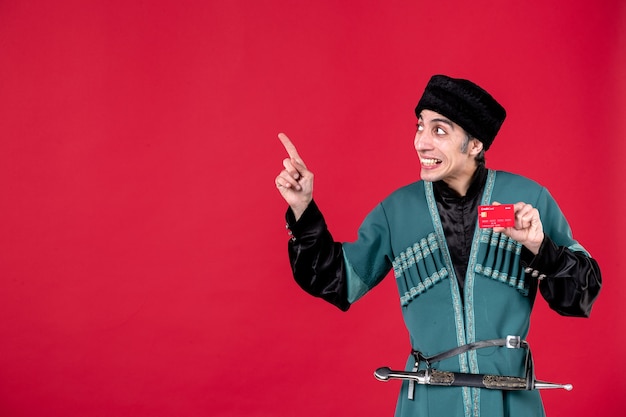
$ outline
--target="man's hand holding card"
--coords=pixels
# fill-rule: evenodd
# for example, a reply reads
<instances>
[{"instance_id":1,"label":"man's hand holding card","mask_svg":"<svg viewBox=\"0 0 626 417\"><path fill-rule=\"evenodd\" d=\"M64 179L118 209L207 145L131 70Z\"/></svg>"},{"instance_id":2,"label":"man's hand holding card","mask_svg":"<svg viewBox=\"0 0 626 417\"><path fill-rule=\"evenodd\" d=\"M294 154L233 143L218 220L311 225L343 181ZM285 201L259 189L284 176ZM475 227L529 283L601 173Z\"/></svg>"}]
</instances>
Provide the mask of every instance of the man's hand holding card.
<instances>
[{"instance_id":1,"label":"man's hand holding card","mask_svg":"<svg viewBox=\"0 0 626 417\"><path fill-rule=\"evenodd\" d=\"M522 244L535 255L538 253L544 238L544 234L542 225L538 210L531 205L523 202L519 202L514 204L501 204L498 202L494 202L490 206L479 206L478 213L479 226L482 228L492 228L495 233L502 233Z\"/></svg>"}]
</instances>

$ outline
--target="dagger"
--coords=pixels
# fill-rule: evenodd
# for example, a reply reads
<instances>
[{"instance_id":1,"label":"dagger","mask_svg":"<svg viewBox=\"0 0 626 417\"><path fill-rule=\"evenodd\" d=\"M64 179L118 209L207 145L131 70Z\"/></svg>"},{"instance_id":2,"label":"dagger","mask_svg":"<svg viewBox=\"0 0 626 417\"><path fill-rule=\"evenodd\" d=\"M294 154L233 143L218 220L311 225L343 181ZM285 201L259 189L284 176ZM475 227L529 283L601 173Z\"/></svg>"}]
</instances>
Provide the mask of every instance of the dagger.
<instances>
[{"instance_id":1,"label":"dagger","mask_svg":"<svg viewBox=\"0 0 626 417\"><path fill-rule=\"evenodd\" d=\"M422 370L413 372L392 370L388 367L381 367L374 372L374 376L381 381L387 381L391 379L397 379L414 381L419 384L443 386L460 386L502 390L522 390L545 389L564 389L570 392L574 387L570 384L563 384L534 380L518 377L483 374L472 374L433 370L433 369Z\"/></svg>"}]
</instances>

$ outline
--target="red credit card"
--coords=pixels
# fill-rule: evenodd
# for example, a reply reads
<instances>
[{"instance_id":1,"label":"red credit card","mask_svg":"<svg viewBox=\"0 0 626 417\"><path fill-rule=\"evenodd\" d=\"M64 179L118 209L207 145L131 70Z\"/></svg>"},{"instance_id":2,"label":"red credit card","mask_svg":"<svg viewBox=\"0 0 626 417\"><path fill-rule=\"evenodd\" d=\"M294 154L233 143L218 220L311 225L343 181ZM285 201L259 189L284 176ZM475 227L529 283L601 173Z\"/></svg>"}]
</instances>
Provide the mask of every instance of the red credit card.
<instances>
[{"instance_id":1,"label":"red credit card","mask_svg":"<svg viewBox=\"0 0 626 417\"><path fill-rule=\"evenodd\" d=\"M503 204L499 205L478 206L478 213L479 227L482 228L505 227L513 227L515 223L514 204Z\"/></svg>"}]
</instances>

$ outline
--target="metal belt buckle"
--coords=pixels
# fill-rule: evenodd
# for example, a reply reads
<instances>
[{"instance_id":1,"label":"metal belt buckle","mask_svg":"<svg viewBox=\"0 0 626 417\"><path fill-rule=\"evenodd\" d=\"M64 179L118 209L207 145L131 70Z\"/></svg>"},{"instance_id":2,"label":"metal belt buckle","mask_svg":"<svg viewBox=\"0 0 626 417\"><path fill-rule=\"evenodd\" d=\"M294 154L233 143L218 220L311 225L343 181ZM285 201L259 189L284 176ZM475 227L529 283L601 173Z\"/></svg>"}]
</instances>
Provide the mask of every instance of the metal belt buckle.
<instances>
[{"instance_id":1,"label":"metal belt buckle","mask_svg":"<svg viewBox=\"0 0 626 417\"><path fill-rule=\"evenodd\" d=\"M516 336L510 335L506 337L505 347L508 348L520 348L521 346L521 336Z\"/></svg>"}]
</instances>

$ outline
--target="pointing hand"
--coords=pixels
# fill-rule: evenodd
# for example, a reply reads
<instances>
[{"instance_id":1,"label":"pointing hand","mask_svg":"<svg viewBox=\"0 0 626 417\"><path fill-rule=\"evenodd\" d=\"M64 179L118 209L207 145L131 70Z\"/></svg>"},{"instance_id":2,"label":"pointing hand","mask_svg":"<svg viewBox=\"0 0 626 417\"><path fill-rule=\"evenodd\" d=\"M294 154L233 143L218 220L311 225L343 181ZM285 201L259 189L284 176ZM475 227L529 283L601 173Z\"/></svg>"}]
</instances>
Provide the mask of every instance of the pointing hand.
<instances>
[{"instance_id":1,"label":"pointing hand","mask_svg":"<svg viewBox=\"0 0 626 417\"><path fill-rule=\"evenodd\" d=\"M287 136L283 133L279 133L278 137L282 143L289 157L283 160L283 164L284 168L275 179L276 186L285 200L292 209L297 220L302 214L308 205L312 201L313 183L314 174L308 170L304 162L298 153L296 148Z\"/></svg>"}]
</instances>

